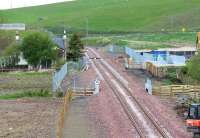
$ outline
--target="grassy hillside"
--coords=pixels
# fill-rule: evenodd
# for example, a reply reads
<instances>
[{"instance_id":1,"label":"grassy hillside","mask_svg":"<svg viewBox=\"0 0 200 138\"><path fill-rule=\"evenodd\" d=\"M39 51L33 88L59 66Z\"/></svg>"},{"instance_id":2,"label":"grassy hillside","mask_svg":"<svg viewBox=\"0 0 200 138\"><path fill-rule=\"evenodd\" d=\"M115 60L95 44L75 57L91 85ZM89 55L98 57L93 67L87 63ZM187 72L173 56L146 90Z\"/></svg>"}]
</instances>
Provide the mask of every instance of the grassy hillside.
<instances>
[{"instance_id":1,"label":"grassy hillside","mask_svg":"<svg viewBox=\"0 0 200 138\"><path fill-rule=\"evenodd\" d=\"M106 35L96 36L85 38L83 40L84 43L93 46L104 46L109 44L113 44L121 46L128 46L135 49L154 49L172 47L192 46L195 46L196 38L196 33L194 32L189 32L185 33L137 33L125 35Z\"/></svg>"},{"instance_id":2,"label":"grassy hillside","mask_svg":"<svg viewBox=\"0 0 200 138\"><path fill-rule=\"evenodd\" d=\"M113 31L131 32L132 31L159 31L163 28L166 30L180 31L184 27L190 30L197 30L200 26L200 4L199 0L77 0L75 1L62 3L49 5L26 8L8 10L0 11L0 15L3 16L4 21L9 22L24 22L32 26L39 26L53 28L57 28L65 25L65 27L69 29L73 29L84 30L86 27L86 20L88 17L89 27L89 31L102 31L106 32Z\"/></svg>"}]
</instances>

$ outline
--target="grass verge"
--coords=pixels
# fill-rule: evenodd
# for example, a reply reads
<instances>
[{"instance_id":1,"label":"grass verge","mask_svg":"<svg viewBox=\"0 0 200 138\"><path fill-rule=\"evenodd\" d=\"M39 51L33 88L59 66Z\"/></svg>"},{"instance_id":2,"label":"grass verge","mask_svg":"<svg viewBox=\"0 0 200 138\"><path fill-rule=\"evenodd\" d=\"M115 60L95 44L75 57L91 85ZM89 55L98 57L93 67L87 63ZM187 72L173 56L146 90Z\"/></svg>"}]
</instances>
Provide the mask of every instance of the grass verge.
<instances>
[{"instance_id":1,"label":"grass verge","mask_svg":"<svg viewBox=\"0 0 200 138\"><path fill-rule=\"evenodd\" d=\"M27 97L51 97L52 95L49 91L45 90L42 90L38 91L27 91L15 93L8 94L2 95L0 95L0 99L3 100L15 99Z\"/></svg>"}]
</instances>

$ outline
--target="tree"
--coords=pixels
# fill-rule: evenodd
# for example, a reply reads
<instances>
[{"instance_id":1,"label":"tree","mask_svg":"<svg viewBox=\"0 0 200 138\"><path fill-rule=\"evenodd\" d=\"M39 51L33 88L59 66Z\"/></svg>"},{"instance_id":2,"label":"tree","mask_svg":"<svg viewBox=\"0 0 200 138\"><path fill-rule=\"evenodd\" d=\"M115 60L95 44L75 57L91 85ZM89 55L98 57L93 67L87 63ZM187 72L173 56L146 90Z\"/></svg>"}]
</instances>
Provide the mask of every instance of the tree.
<instances>
[{"instance_id":1,"label":"tree","mask_svg":"<svg viewBox=\"0 0 200 138\"><path fill-rule=\"evenodd\" d=\"M70 40L69 42L69 46L67 50L67 60L70 61L78 61L79 58L83 56L82 50L84 49L84 46L81 40L79 35L77 34L73 34L73 35Z\"/></svg>"},{"instance_id":2,"label":"tree","mask_svg":"<svg viewBox=\"0 0 200 138\"><path fill-rule=\"evenodd\" d=\"M41 64L45 64L46 63L50 64L52 60L56 60L57 56L57 51L55 50L55 46L56 46L48 35L49 34L38 32L32 32L24 37L24 39L22 43L21 50L25 59L26 59L29 64L35 67L37 67Z\"/></svg>"},{"instance_id":3,"label":"tree","mask_svg":"<svg viewBox=\"0 0 200 138\"><path fill-rule=\"evenodd\" d=\"M195 80L200 81L200 54L199 54L195 56L187 63L187 69L189 77L190 76Z\"/></svg>"},{"instance_id":4,"label":"tree","mask_svg":"<svg viewBox=\"0 0 200 138\"><path fill-rule=\"evenodd\" d=\"M20 45L15 43L12 44L5 48L4 52L3 50L3 54L4 56L8 56L19 55L20 53Z\"/></svg>"},{"instance_id":5,"label":"tree","mask_svg":"<svg viewBox=\"0 0 200 138\"><path fill-rule=\"evenodd\" d=\"M9 66L14 66L19 62L20 50L20 45L15 43L12 44L7 47L6 48L3 52L3 56L8 58L9 56Z\"/></svg>"}]
</instances>

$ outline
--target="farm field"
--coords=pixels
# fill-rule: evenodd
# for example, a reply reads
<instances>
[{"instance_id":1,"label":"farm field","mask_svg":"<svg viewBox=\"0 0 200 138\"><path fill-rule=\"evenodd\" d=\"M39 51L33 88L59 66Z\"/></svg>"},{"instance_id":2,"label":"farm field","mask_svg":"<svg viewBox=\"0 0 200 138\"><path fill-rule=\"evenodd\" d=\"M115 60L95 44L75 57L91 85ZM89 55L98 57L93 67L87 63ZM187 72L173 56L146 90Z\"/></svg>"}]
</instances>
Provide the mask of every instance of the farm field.
<instances>
[{"instance_id":1,"label":"farm field","mask_svg":"<svg viewBox=\"0 0 200 138\"><path fill-rule=\"evenodd\" d=\"M145 32L152 31L159 31L164 30L179 31L183 28L186 28L186 30L198 30L200 26L199 24L200 18L199 16L197 16L200 10L199 6L200 4L198 0L189 1L181 0L170 0L166 1L152 0L148 1L140 0L78 0L74 1L61 3L42 6L23 8L8 10L4 10L0 11L1 20L4 22L22 22L26 23L29 27L44 27L48 28L52 30L58 30L59 27L62 28L65 26L68 30L85 30L86 26L86 22L88 22L88 26L90 31L99 32L130 32L141 31Z\"/></svg>"},{"instance_id":2,"label":"farm field","mask_svg":"<svg viewBox=\"0 0 200 138\"><path fill-rule=\"evenodd\" d=\"M31 137L50 138L55 137L57 123L58 119L59 111L61 104L61 103L58 99L44 98L30 98L32 99L26 98L22 98L24 99L10 100L0 100L0 105L1 103L0 110L1 117L0 120L1 123L0 128L0 137L14 138Z\"/></svg>"},{"instance_id":3,"label":"farm field","mask_svg":"<svg viewBox=\"0 0 200 138\"><path fill-rule=\"evenodd\" d=\"M50 91L51 87L51 76L52 74L50 72L46 73L33 73L35 72L29 73L19 73L13 72L15 73L0 73L0 95L15 93L24 92L32 91L36 91L45 90Z\"/></svg>"},{"instance_id":4,"label":"farm field","mask_svg":"<svg viewBox=\"0 0 200 138\"><path fill-rule=\"evenodd\" d=\"M9 73L0 73L0 105L1 103L0 112L1 116L0 120L1 124L0 129L0 137L20 138L23 137L43 137L48 138L55 137L56 133L56 129L58 121L58 116L60 112L60 108L62 104L62 100L58 98L52 98L51 89L51 72L11 72Z\"/></svg>"}]
</instances>

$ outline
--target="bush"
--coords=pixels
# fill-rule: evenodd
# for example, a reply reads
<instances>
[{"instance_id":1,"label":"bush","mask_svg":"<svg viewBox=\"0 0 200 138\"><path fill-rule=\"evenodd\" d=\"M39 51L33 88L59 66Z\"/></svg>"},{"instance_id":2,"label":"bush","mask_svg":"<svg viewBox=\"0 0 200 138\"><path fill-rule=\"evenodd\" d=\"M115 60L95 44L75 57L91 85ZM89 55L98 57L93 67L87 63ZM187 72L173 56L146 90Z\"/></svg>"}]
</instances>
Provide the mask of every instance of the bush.
<instances>
[{"instance_id":1,"label":"bush","mask_svg":"<svg viewBox=\"0 0 200 138\"><path fill-rule=\"evenodd\" d=\"M63 92L58 91L57 93L56 91L56 97L63 97L64 96Z\"/></svg>"},{"instance_id":2,"label":"bush","mask_svg":"<svg viewBox=\"0 0 200 138\"><path fill-rule=\"evenodd\" d=\"M169 70L168 68L168 73L166 77L167 77L166 83L167 82L172 84L177 83L181 83L181 82L178 78L177 80L177 76L176 69L172 68L170 68Z\"/></svg>"},{"instance_id":3,"label":"bush","mask_svg":"<svg viewBox=\"0 0 200 138\"><path fill-rule=\"evenodd\" d=\"M181 73L185 74L184 75L188 74L188 68L189 67L185 66L181 68Z\"/></svg>"},{"instance_id":4,"label":"bush","mask_svg":"<svg viewBox=\"0 0 200 138\"><path fill-rule=\"evenodd\" d=\"M58 59L60 60L57 60L55 64L54 63L53 68L57 69L55 70L60 70L60 68L67 62L62 59Z\"/></svg>"},{"instance_id":5,"label":"bush","mask_svg":"<svg viewBox=\"0 0 200 138\"><path fill-rule=\"evenodd\" d=\"M192 77L192 79L199 81L200 81L200 73L199 75L200 71L200 54L199 54L195 56L187 63L188 73L188 75Z\"/></svg>"}]
</instances>

